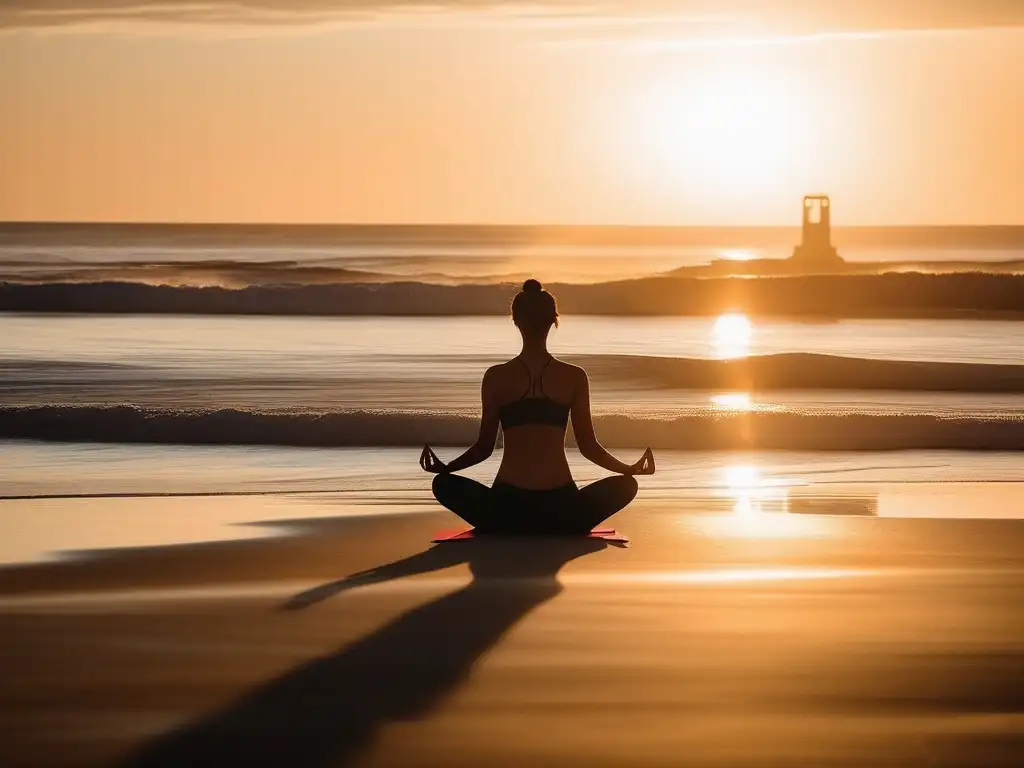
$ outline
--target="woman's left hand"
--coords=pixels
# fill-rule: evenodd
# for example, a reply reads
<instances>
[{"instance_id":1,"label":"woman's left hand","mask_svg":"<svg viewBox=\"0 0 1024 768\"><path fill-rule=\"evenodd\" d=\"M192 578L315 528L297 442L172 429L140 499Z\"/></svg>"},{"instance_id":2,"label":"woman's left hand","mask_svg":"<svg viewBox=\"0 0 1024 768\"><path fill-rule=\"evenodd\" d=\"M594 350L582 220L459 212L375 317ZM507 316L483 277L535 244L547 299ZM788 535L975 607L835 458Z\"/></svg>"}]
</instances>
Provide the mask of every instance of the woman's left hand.
<instances>
[{"instance_id":1,"label":"woman's left hand","mask_svg":"<svg viewBox=\"0 0 1024 768\"><path fill-rule=\"evenodd\" d=\"M420 456L419 463L422 469L428 473L441 474L447 473L447 465L438 458L429 445L425 445L423 450Z\"/></svg>"},{"instance_id":2,"label":"woman's left hand","mask_svg":"<svg viewBox=\"0 0 1024 768\"><path fill-rule=\"evenodd\" d=\"M656 468L653 452L649 446L639 461L630 468L630 475L654 475Z\"/></svg>"}]
</instances>

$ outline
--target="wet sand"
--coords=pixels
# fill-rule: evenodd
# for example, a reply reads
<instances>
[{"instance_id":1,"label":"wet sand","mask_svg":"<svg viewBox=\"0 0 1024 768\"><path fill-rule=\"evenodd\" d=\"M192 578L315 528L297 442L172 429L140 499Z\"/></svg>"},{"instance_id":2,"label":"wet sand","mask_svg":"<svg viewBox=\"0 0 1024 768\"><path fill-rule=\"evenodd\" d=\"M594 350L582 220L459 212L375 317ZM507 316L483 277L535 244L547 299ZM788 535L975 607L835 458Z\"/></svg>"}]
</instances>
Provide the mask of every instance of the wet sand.
<instances>
[{"instance_id":1,"label":"wet sand","mask_svg":"<svg viewBox=\"0 0 1024 768\"><path fill-rule=\"evenodd\" d=\"M358 765L363 766L1011 766L1024 754L1024 523L1012 520L899 519L864 516L703 514L665 497L640 502L611 521L633 537L628 549L588 541L479 541L430 546L430 533L453 522L442 512L338 517L340 500L299 496L287 536L97 552L61 561L7 566L0 571L0 758L2 766ZM163 500L194 512L212 499ZM238 505L265 503L242 496Z\"/></svg>"}]
</instances>

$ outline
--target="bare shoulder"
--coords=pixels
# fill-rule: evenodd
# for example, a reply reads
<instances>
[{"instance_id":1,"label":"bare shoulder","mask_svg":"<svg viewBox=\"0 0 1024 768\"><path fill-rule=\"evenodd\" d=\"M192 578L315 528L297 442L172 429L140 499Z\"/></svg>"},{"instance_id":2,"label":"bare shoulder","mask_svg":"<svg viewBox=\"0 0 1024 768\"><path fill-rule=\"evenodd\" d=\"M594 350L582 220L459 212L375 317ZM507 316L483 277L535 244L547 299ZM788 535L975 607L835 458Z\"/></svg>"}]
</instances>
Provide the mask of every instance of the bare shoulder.
<instances>
[{"instance_id":1,"label":"bare shoulder","mask_svg":"<svg viewBox=\"0 0 1024 768\"><path fill-rule=\"evenodd\" d=\"M485 371L483 377L483 384L486 386L493 384L500 379L501 375L507 364L508 363L503 363L490 366Z\"/></svg>"},{"instance_id":2,"label":"bare shoulder","mask_svg":"<svg viewBox=\"0 0 1024 768\"><path fill-rule=\"evenodd\" d=\"M558 373L559 378L568 385L568 393L574 401L581 394L586 392L589 386L589 379L585 369L579 366L561 360L555 359L559 370Z\"/></svg>"},{"instance_id":3,"label":"bare shoulder","mask_svg":"<svg viewBox=\"0 0 1024 768\"><path fill-rule=\"evenodd\" d=\"M522 369L521 364L517 364L515 357L513 359L500 363L495 364L486 369L484 376L485 380L489 379L494 380L500 380L501 378L520 373Z\"/></svg>"},{"instance_id":4,"label":"bare shoulder","mask_svg":"<svg viewBox=\"0 0 1024 768\"><path fill-rule=\"evenodd\" d=\"M575 383L582 383L588 381L588 377L585 369L580 366L555 358L556 363L566 376L571 378Z\"/></svg>"},{"instance_id":5,"label":"bare shoulder","mask_svg":"<svg viewBox=\"0 0 1024 768\"><path fill-rule=\"evenodd\" d=\"M521 376L521 372L512 360L507 362L495 364L487 368L483 376L483 387L495 390L500 390L512 385Z\"/></svg>"}]
</instances>

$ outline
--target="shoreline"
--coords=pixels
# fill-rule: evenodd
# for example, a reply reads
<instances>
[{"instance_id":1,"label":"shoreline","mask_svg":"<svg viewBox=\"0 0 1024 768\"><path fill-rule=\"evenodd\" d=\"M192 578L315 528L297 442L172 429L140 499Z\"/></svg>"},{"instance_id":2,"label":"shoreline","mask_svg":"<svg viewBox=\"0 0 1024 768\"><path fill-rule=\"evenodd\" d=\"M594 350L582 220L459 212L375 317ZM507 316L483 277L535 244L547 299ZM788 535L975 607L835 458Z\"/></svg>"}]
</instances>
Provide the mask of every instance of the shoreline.
<instances>
[{"instance_id":1,"label":"shoreline","mask_svg":"<svg viewBox=\"0 0 1024 768\"><path fill-rule=\"evenodd\" d=\"M11 495L0 498L0 526L9 534L0 544L0 593L8 594L4 581L16 573L51 572L38 583L42 589L56 588L60 582L52 575L64 569L87 572L90 561L102 562L120 552L136 552L138 558L182 547L289 547L287 540L301 540L322 527L358 530L416 529L425 532L463 526L458 518L442 509L430 495L429 482L412 476L404 485L373 490L353 488L232 490L150 491L139 489L85 493ZM846 470L833 475L828 468L789 471L740 462L695 474L693 480L646 483L623 520L656 521L662 528L672 520L677 529L669 538L685 532L728 542L763 540L770 543L768 559L779 555L777 543L808 536L810 540L839 526L920 526L924 529L994 530L1006 525L1015 536L1015 524L1024 532L1024 460L1017 461L1017 473L996 480L938 464L929 472L894 464L886 471L854 461ZM664 471L675 474L670 457ZM482 472L474 476L487 483ZM592 478L580 477L583 486Z\"/></svg>"}]
</instances>

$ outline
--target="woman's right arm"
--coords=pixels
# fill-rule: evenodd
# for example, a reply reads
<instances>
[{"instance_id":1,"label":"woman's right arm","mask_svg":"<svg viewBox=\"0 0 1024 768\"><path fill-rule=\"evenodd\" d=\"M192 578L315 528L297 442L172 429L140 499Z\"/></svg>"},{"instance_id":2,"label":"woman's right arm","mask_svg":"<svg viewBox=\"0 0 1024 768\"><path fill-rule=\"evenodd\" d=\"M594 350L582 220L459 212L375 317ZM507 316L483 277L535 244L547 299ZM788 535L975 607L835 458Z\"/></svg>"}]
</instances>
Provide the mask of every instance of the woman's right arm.
<instances>
[{"instance_id":1,"label":"woman's right arm","mask_svg":"<svg viewBox=\"0 0 1024 768\"><path fill-rule=\"evenodd\" d=\"M495 400L493 390L496 365L486 371L481 386L482 415L477 440L471 447L458 457L439 469L445 473L453 473L476 465L488 459L493 453L499 427L499 408Z\"/></svg>"},{"instance_id":2,"label":"woman's right arm","mask_svg":"<svg viewBox=\"0 0 1024 768\"><path fill-rule=\"evenodd\" d=\"M574 436L578 447L584 458L609 471L625 475L634 474L638 469L637 465L630 466L618 460L603 447L596 436L592 419L589 377L583 369L579 369L579 378L571 407L571 416Z\"/></svg>"}]
</instances>

